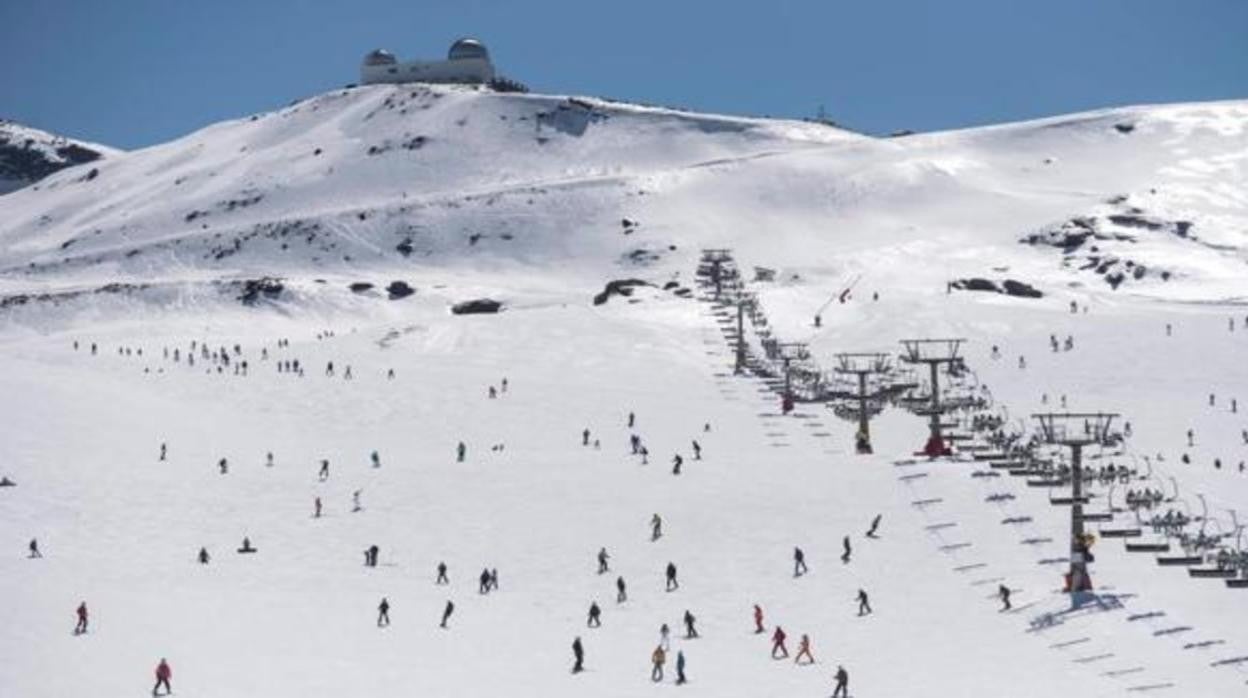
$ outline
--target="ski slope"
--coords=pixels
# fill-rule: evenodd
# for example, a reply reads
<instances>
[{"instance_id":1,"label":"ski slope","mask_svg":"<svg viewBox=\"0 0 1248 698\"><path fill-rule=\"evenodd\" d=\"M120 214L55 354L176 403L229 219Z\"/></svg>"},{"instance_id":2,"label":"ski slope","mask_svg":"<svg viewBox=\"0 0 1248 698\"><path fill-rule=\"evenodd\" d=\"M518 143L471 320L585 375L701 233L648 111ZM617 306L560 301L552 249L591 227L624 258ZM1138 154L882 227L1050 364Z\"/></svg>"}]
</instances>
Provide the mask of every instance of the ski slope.
<instances>
[{"instance_id":1,"label":"ski slope","mask_svg":"<svg viewBox=\"0 0 1248 698\"><path fill-rule=\"evenodd\" d=\"M588 99L381 85L334 92L99 162L95 178L74 167L0 199L0 473L18 484L0 491L0 696L125 695L148 690L156 661L168 657L177 695L644 695L673 688L675 650L685 652L692 696L829 695L838 664L849 670L852 696L1242 695L1248 663L1213 664L1248 655L1244 591L1188 576L1106 538L1095 545L1094 583L1112 607L1069 614L1056 558L1068 554L1066 511L1018 478L972 477L984 465L964 459L910 462L928 433L921 418L890 407L872 422L875 456L853 453L853 425L814 403L781 417L778 395L755 376L735 376L715 305L693 278L703 249L730 248L740 266L775 270L774 281L748 281L781 340L805 342L825 367L838 351L898 351L903 337L966 337L966 363L1012 424L1067 397L1069 410L1116 410L1134 426L1125 458L1150 461L1157 485L1223 532L1245 518L1248 405L1248 377L1247 104L1239 102L1125 108L980 129L878 140L817 124L712 116ZM769 636L752 633L753 603L787 632L789 653L809 633L816 664L771 660ZM948 282L970 278L1028 283L1042 298L952 290ZM673 628L666 682L653 686L648 662L664 622ZM184 360L192 341L230 349L231 368ZM596 306L591 299L609 281L634 278L653 284ZM451 305L484 297L503 302L500 314L451 315ZM244 282L280 278L281 290L241 304ZM501 589L479 595L475 576L497 567ZM91 632L73 637L74 608L87 601ZM587 672L573 676L570 643L584 641ZM1011 586L1016 612L1000 613L996 585ZM810 574L792 577L792 548L804 549ZM678 564L680 590L662 591L667 562ZM701 638L683 639L683 612L695 614ZM390 300L385 285L407 281L415 295ZM645 439L648 464L629 452L631 432ZM857 276L850 298L811 318ZM364 568L360 551L376 543L382 564ZM857 590L869 592L874 614L856 615ZM585 627L593 600L603 607L602 628ZM391 603L389 628L374 622L382 596ZM446 600L457 604L448 630L436 627ZM594 574L602 546L611 554L611 574ZM615 575L626 578L629 601L615 604ZM1071 351L1050 351L1049 335L1074 339ZM647 521L662 515L665 536L652 542ZM451 585L434 585L437 562L448 563ZM43 559L24 559L29 539L38 537ZM294 358L306 368L302 377L276 369ZM853 559L840 562L842 536L851 536ZM320 459L331 460L330 480L317 481ZM233 552L247 535L260 552ZM880 538L863 536L878 513Z\"/></svg>"}]
</instances>

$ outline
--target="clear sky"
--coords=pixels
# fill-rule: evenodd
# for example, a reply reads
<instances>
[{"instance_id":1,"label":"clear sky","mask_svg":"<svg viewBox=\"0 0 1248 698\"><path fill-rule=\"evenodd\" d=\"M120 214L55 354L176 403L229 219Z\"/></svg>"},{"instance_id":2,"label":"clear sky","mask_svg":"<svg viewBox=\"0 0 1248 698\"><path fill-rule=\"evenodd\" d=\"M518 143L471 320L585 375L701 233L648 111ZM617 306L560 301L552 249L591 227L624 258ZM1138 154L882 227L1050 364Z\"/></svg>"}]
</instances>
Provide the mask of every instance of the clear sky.
<instances>
[{"instance_id":1,"label":"clear sky","mask_svg":"<svg viewBox=\"0 0 1248 698\"><path fill-rule=\"evenodd\" d=\"M271 0L0 0L0 117L128 149L164 141L210 123L284 105L292 100L356 81L360 58L373 47L386 47L402 58L441 58L452 39L469 34L485 40L501 73L529 84L535 91L595 95L723 113L798 117L814 115L821 104L838 123L875 134L899 129L930 130L1006 121L1113 105L1248 97L1248 0L630 0L622 2L591 0L354 0L350 2Z\"/></svg>"}]
</instances>

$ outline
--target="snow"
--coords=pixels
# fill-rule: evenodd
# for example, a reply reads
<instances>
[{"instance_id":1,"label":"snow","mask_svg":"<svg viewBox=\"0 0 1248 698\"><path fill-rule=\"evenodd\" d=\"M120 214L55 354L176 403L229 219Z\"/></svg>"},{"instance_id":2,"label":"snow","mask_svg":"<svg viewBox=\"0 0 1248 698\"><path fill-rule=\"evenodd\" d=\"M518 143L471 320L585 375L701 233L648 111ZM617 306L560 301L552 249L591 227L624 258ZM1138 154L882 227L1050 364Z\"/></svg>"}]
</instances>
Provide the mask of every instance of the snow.
<instances>
[{"instance_id":1,"label":"snow","mask_svg":"<svg viewBox=\"0 0 1248 698\"><path fill-rule=\"evenodd\" d=\"M1100 593L1123 608L1082 612L1040 631L1032 623L1070 607L1060 590L1062 567L1038 561L1067 554L1068 513L1017 477L972 478L981 463L942 460L901 465L927 436L922 419L891 407L872 422L876 456L853 454L852 426L816 404L783 418L759 378L736 376L711 303L660 289L668 280L690 289L702 248L731 248L739 266L777 269L776 281L749 283L782 341L806 341L825 368L837 351L897 351L903 337L965 336L967 363L1013 424L1067 396L1070 410L1115 410L1133 425L1126 461L1153 463L1152 487L1179 487L1180 505L1199 515L1202 495L1220 533L1245 518L1248 404L1245 162L1248 104L1237 102L1121 108L1019 124L879 140L815 124L702 115L579 98L497 94L445 87L377 86L334 92L99 162L95 179L74 167L0 199L0 474L17 482L0 497L0 696L122 695L147 690L158 658L169 657L176 692L199 696L477 695L635 696L669 688L649 683L649 657L664 622L688 660L691 696L828 695L840 663L856 696L1115 696L1154 685L1149 695L1225 696L1243 692L1248 664L1210 666L1248 653L1243 594L1100 539L1091 571ZM788 633L790 654L809 632L817 663L807 668L769 659L769 637L752 634L752 604ZM195 341L243 349L248 377L162 357ZM1077 217L1095 218L1095 236L1074 251L1019 241ZM1022 280L1045 293L1041 300L946 290L946 281L973 277ZM1082 261L1109 255L1172 272L1109 284ZM283 292L245 307L231 281L280 276ZM656 284L594 307L589 300L609 281L630 277ZM480 297L504 301L500 314L453 316L449 306ZM628 450L630 410L652 455L644 466ZM484 566L499 569L501 590L482 597L474 579ZM89 634L72 637L73 610L84 599L92 612ZM813 314L859 274L850 301L830 304L817 331ZM410 282L416 295L391 302L381 289L393 279ZM587 673L570 675L572 638L585 642ZM1017 613L998 613L997 584L1013 587ZM792 578L792 547L803 547L811 573ZM684 610L697 616L701 639L682 640ZM663 567L678 564L681 589L663 592ZM856 617L857 589L868 590L875 614ZM584 627L592 600L603 606L603 628ZM277 372L275 361L299 358L304 377ZM376 628L376 606L384 595L394 624ZM1161 222L1159 230L1112 222L1121 215ZM365 569L360 551L379 544L381 566ZM595 553L610 551L612 574L595 575ZM1051 352L1048 335L1074 338L1072 351ZM615 604L615 574L628 580L629 602ZM648 520L662 514L666 536L651 543ZM457 604L448 631L436 626L448 598ZM433 585L437 562L449 564L452 585ZM853 561L839 562L842 536L853 537ZM315 477L321 458L332 461L328 483ZM23 558L33 536L46 557ZM880 539L862 536L881 513ZM245 535L260 552L234 553ZM586 427L602 448L580 445ZM298 220L303 230L267 235Z\"/></svg>"}]
</instances>

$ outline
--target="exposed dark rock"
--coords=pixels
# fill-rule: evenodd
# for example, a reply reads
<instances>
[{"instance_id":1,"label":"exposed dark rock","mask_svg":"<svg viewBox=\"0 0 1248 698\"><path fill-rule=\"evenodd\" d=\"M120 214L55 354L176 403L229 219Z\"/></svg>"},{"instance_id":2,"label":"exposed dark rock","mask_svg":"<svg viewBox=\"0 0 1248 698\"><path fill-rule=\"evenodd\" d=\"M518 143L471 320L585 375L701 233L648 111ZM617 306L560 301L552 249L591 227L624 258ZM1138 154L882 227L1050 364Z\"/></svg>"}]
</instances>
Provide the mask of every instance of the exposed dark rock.
<instances>
[{"instance_id":1,"label":"exposed dark rock","mask_svg":"<svg viewBox=\"0 0 1248 698\"><path fill-rule=\"evenodd\" d=\"M364 293L370 290L374 287L374 284L367 282L354 282L349 285L350 290L355 293Z\"/></svg>"},{"instance_id":2,"label":"exposed dark rock","mask_svg":"<svg viewBox=\"0 0 1248 698\"><path fill-rule=\"evenodd\" d=\"M476 299L459 303L452 306L451 311L454 315L477 314L490 314L497 313L502 309L503 305L501 302L490 299Z\"/></svg>"},{"instance_id":3,"label":"exposed dark rock","mask_svg":"<svg viewBox=\"0 0 1248 698\"><path fill-rule=\"evenodd\" d=\"M607 302L613 295L617 295L627 297L631 296L635 287L644 286L650 286L647 282L637 279L625 279L621 280L614 280L607 283L603 291L593 297L593 305L601 305Z\"/></svg>"},{"instance_id":4,"label":"exposed dark rock","mask_svg":"<svg viewBox=\"0 0 1248 698\"><path fill-rule=\"evenodd\" d=\"M284 290L284 286L280 279L271 277L263 277L259 279L248 280L242 281L242 294L237 298L246 305L254 305L262 298L273 300L279 297Z\"/></svg>"},{"instance_id":5,"label":"exposed dark rock","mask_svg":"<svg viewBox=\"0 0 1248 698\"><path fill-rule=\"evenodd\" d=\"M396 300L407 297L414 294L415 290L404 281L397 280L390 283L386 288L390 300Z\"/></svg>"}]
</instances>

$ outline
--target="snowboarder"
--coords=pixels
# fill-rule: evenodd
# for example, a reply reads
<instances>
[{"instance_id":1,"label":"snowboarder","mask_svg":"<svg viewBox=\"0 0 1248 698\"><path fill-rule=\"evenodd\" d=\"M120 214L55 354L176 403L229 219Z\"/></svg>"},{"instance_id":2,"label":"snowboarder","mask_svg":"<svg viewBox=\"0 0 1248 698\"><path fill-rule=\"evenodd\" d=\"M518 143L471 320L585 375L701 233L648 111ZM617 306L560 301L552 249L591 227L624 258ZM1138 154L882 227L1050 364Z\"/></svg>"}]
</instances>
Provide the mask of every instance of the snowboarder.
<instances>
[{"instance_id":1,"label":"snowboarder","mask_svg":"<svg viewBox=\"0 0 1248 698\"><path fill-rule=\"evenodd\" d=\"M777 626L772 636L773 645L771 655L773 659L787 658L789 655L784 643L787 637L781 627Z\"/></svg>"},{"instance_id":2,"label":"snowboarder","mask_svg":"<svg viewBox=\"0 0 1248 698\"><path fill-rule=\"evenodd\" d=\"M509 385L507 377L503 377L501 381L501 392L505 394L508 390L508 385Z\"/></svg>"},{"instance_id":3,"label":"snowboarder","mask_svg":"<svg viewBox=\"0 0 1248 698\"><path fill-rule=\"evenodd\" d=\"M482 570L482 572L479 578L479 594L488 594L491 586L491 577L488 568Z\"/></svg>"},{"instance_id":4,"label":"snowboarder","mask_svg":"<svg viewBox=\"0 0 1248 698\"><path fill-rule=\"evenodd\" d=\"M692 440L692 448L694 455L694 460L701 460L701 446L697 440Z\"/></svg>"},{"instance_id":5,"label":"snowboarder","mask_svg":"<svg viewBox=\"0 0 1248 698\"><path fill-rule=\"evenodd\" d=\"M666 652L662 646L657 646L652 653L652 669L651 680L657 683L663 681L663 668L666 658Z\"/></svg>"},{"instance_id":6,"label":"snowboarder","mask_svg":"<svg viewBox=\"0 0 1248 698\"><path fill-rule=\"evenodd\" d=\"M673 468L672 475L679 475L681 472L681 467L683 463L683 459L680 454L676 454L673 459Z\"/></svg>"},{"instance_id":7,"label":"snowboarder","mask_svg":"<svg viewBox=\"0 0 1248 698\"><path fill-rule=\"evenodd\" d=\"M877 514L872 520L869 530L867 531L866 536L870 538L877 538L877 531L883 514Z\"/></svg>"},{"instance_id":8,"label":"snowboarder","mask_svg":"<svg viewBox=\"0 0 1248 698\"><path fill-rule=\"evenodd\" d=\"M998 596L1003 605L1001 612L1009 611L1012 608L1010 600L1011 591L1006 585L999 585Z\"/></svg>"},{"instance_id":9,"label":"snowboarder","mask_svg":"<svg viewBox=\"0 0 1248 698\"><path fill-rule=\"evenodd\" d=\"M684 685L687 681L685 674L685 658L682 651L678 650L675 667L676 667L676 685Z\"/></svg>"},{"instance_id":10,"label":"snowboarder","mask_svg":"<svg viewBox=\"0 0 1248 698\"><path fill-rule=\"evenodd\" d=\"M274 463L273 456L272 452L267 452L266 455L266 464L265 462L266 467L273 467Z\"/></svg>"},{"instance_id":11,"label":"snowboarder","mask_svg":"<svg viewBox=\"0 0 1248 698\"><path fill-rule=\"evenodd\" d=\"M159 663L155 671L156 681L152 691L153 696L159 695L159 690L163 685L166 695L172 694L170 682L172 671L165 658L162 658Z\"/></svg>"},{"instance_id":12,"label":"snowboarder","mask_svg":"<svg viewBox=\"0 0 1248 698\"><path fill-rule=\"evenodd\" d=\"M221 458L218 463L218 466L221 474L223 475L228 473L228 462L226 458Z\"/></svg>"},{"instance_id":13,"label":"snowboarder","mask_svg":"<svg viewBox=\"0 0 1248 698\"><path fill-rule=\"evenodd\" d=\"M628 415L628 422L627 424L629 428L633 428L635 424L635 414L630 411Z\"/></svg>"},{"instance_id":14,"label":"snowboarder","mask_svg":"<svg viewBox=\"0 0 1248 698\"><path fill-rule=\"evenodd\" d=\"M437 565L437 576L435 581L435 585L445 585L450 583L447 575L447 564L443 561Z\"/></svg>"},{"instance_id":15,"label":"snowboarder","mask_svg":"<svg viewBox=\"0 0 1248 698\"><path fill-rule=\"evenodd\" d=\"M166 461L167 455L167 447L166 443L161 442L160 449L159 461L163 462Z\"/></svg>"},{"instance_id":16,"label":"snowboarder","mask_svg":"<svg viewBox=\"0 0 1248 698\"><path fill-rule=\"evenodd\" d=\"M652 532L651 541L657 541L662 535L662 519L656 512L650 521Z\"/></svg>"},{"instance_id":17,"label":"snowboarder","mask_svg":"<svg viewBox=\"0 0 1248 698\"><path fill-rule=\"evenodd\" d=\"M43 558L38 546L37 539L32 538L30 541L28 546L29 552L28 559Z\"/></svg>"},{"instance_id":18,"label":"snowboarder","mask_svg":"<svg viewBox=\"0 0 1248 698\"><path fill-rule=\"evenodd\" d=\"M867 615L872 613L872 611L867 594L864 590L860 588L856 597L858 604L858 615L861 616Z\"/></svg>"},{"instance_id":19,"label":"snowboarder","mask_svg":"<svg viewBox=\"0 0 1248 698\"><path fill-rule=\"evenodd\" d=\"M378 627L388 626L390 623L388 613L390 606L387 599L384 596L378 607L378 616L377 623Z\"/></svg>"},{"instance_id":20,"label":"snowboarder","mask_svg":"<svg viewBox=\"0 0 1248 698\"><path fill-rule=\"evenodd\" d=\"M589 445L590 430L587 428L585 428L582 433L582 445L585 446Z\"/></svg>"},{"instance_id":21,"label":"snowboarder","mask_svg":"<svg viewBox=\"0 0 1248 698\"><path fill-rule=\"evenodd\" d=\"M674 563L669 561L666 568L665 575L665 591L670 592L680 588L677 579L677 569Z\"/></svg>"},{"instance_id":22,"label":"snowboarder","mask_svg":"<svg viewBox=\"0 0 1248 698\"><path fill-rule=\"evenodd\" d=\"M839 666L835 675L836 684L831 698L848 698L848 675L843 666Z\"/></svg>"},{"instance_id":23,"label":"snowboarder","mask_svg":"<svg viewBox=\"0 0 1248 698\"><path fill-rule=\"evenodd\" d=\"M314 499L314 518L320 518L322 514L322 502L319 496Z\"/></svg>"},{"instance_id":24,"label":"snowboarder","mask_svg":"<svg viewBox=\"0 0 1248 698\"><path fill-rule=\"evenodd\" d=\"M600 575L609 571L608 561L610 556L604 547L599 550L597 557L598 565L598 574Z\"/></svg>"},{"instance_id":25,"label":"snowboarder","mask_svg":"<svg viewBox=\"0 0 1248 698\"><path fill-rule=\"evenodd\" d=\"M801 665L803 656L807 659L807 664L811 664L815 663L810 646L810 640L808 634L802 634L799 643L798 653L795 656L795 664Z\"/></svg>"},{"instance_id":26,"label":"snowboarder","mask_svg":"<svg viewBox=\"0 0 1248 698\"><path fill-rule=\"evenodd\" d=\"M324 481L328 480L329 476L329 461L326 459L322 459L319 472L318 477L320 481Z\"/></svg>"},{"instance_id":27,"label":"snowboarder","mask_svg":"<svg viewBox=\"0 0 1248 698\"><path fill-rule=\"evenodd\" d=\"M600 621L601 610L596 601L591 602L588 612L587 619L587 627L593 628L601 626L601 619Z\"/></svg>"},{"instance_id":28,"label":"snowboarder","mask_svg":"<svg viewBox=\"0 0 1248 698\"><path fill-rule=\"evenodd\" d=\"M457 462L463 463L466 455L466 446L464 442L460 441L457 446Z\"/></svg>"},{"instance_id":29,"label":"snowboarder","mask_svg":"<svg viewBox=\"0 0 1248 698\"><path fill-rule=\"evenodd\" d=\"M581 640L578 635L574 640L572 647L575 662L571 673L579 673L583 671L584 650Z\"/></svg>"},{"instance_id":30,"label":"snowboarder","mask_svg":"<svg viewBox=\"0 0 1248 698\"><path fill-rule=\"evenodd\" d=\"M375 450L371 452L371 460L373 468L378 468L381 466L380 462L379 453Z\"/></svg>"},{"instance_id":31,"label":"snowboarder","mask_svg":"<svg viewBox=\"0 0 1248 698\"><path fill-rule=\"evenodd\" d=\"M446 629L448 621L454 610L454 605L452 601L448 600L444 608L440 624L440 628Z\"/></svg>"},{"instance_id":32,"label":"snowboarder","mask_svg":"<svg viewBox=\"0 0 1248 698\"><path fill-rule=\"evenodd\" d=\"M488 387L488 399L497 399L497 389L492 385Z\"/></svg>"},{"instance_id":33,"label":"snowboarder","mask_svg":"<svg viewBox=\"0 0 1248 698\"><path fill-rule=\"evenodd\" d=\"M74 630L74 635L86 634L88 627L88 610L84 600L76 609L77 623Z\"/></svg>"},{"instance_id":34,"label":"snowboarder","mask_svg":"<svg viewBox=\"0 0 1248 698\"><path fill-rule=\"evenodd\" d=\"M807 566L804 560L804 553L800 547L795 547L793 555L794 559L794 577L799 577L807 571Z\"/></svg>"},{"instance_id":35,"label":"snowboarder","mask_svg":"<svg viewBox=\"0 0 1248 698\"><path fill-rule=\"evenodd\" d=\"M765 629L763 624L764 616L763 611L759 605L755 604L753 608L753 617L756 627L755 634L761 634L765 632Z\"/></svg>"},{"instance_id":36,"label":"snowboarder","mask_svg":"<svg viewBox=\"0 0 1248 698\"><path fill-rule=\"evenodd\" d=\"M352 495L353 499L353 512L358 512L362 510L360 499L361 490L355 490Z\"/></svg>"},{"instance_id":37,"label":"snowboarder","mask_svg":"<svg viewBox=\"0 0 1248 698\"><path fill-rule=\"evenodd\" d=\"M846 563L850 562L852 551L850 540L849 536L844 536L843 541L843 553L841 557L842 562Z\"/></svg>"},{"instance_id":38,"label":"snowboarder","mask_svg":"<svg viewBox=\"0 0 1248 698\"><path fill-rule=\"evenodd\" d=\"M209 563L210 557L208 552L205 547L201 547L201 549L197 557L199 563L205 565Z\"/></svg>"},{"instance_id":39,"label":"snowboarder","mask_svg":"<svg viewBox=\"0 0 1248 698\"><path fill-rule=\"evenodd\" d=\"M683 617L683 621L686 629L685 639L694 639L700 637L695 627L696 619L690 611L686 610Z\"/></svg>"},{"instance_id":40,"label":"snowboarder","mask_svg":"<svg viewBox=\"0 0 1248 698\"><path fill-rule=\"evenodd\" d=\"M623 577L619 576L616 581L617 593L617 603L623 603L627 601L626 585Z\"/></svg>"}]
</instances>

